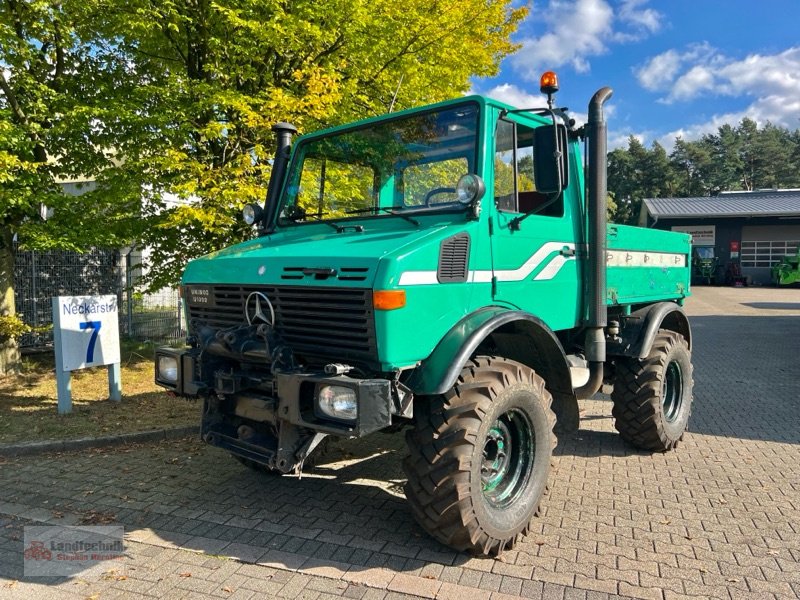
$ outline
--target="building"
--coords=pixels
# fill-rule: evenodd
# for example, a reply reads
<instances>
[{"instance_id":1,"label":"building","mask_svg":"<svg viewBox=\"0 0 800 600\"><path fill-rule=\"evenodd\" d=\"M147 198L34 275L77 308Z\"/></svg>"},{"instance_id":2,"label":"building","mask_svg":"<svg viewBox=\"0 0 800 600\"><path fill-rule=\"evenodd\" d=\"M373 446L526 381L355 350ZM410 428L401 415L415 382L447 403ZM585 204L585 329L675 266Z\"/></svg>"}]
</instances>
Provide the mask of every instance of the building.
<instances>
[{"instance_id":1,"label":"building","mask_svg":"<svg viewBox=\"0 0 800 600\"><path fill-rule=\"evenodd\" d=\"M713 197L667 198L650 198L643 201L639 224L648 227L692 233L694 248L712 248L716 263L715 281L723 282L728 266L738 264L742 274L753 284L762 285L771 283L770 267L784 256L796 254L800 240L800 189L762 190L750 192L725 192Z\"/></svg>"}]
</instances>

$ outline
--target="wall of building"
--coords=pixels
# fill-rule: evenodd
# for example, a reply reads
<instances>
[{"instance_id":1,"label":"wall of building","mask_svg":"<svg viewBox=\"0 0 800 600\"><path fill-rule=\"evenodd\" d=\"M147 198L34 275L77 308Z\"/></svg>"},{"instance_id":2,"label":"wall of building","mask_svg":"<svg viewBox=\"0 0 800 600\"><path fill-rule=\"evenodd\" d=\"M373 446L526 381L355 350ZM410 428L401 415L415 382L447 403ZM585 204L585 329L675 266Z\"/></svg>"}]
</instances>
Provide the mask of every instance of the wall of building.
<instances>
[{"instance_id":1,"label":"wall of building","mask_svg":"<svg viewBox=\"0 0 800 600\"><path fill-rule=\"evenodd\" d=\"M715 226L715 255L718 259L717 278L718 282L724 282L726 269L730 262L741 261L742 241L791 241L800 239L800 218L788 219L772 217L754 218L706 218L696 217L677 219L660 219L651 226L658 229L671 230L673 226L694 226L703 227L711 225ZM771 282L769 267L759 263L759 266L741 266L742 274L748 277L752 284L768 286ZM731 258L731 242L738 242L740 257Z\"/></svg>"}]
</instances>

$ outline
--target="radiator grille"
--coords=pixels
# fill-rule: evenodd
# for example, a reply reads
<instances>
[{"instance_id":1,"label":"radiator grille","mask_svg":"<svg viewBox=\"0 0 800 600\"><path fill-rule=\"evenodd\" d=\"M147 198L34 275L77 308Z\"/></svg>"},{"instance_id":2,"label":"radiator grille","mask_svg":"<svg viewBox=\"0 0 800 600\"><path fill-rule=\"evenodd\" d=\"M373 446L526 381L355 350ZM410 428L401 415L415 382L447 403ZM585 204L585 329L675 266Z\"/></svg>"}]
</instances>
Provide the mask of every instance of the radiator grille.
<instances>
[{"instance_id":1,"label":"radiator grille","mask_svg":"<svg viewBox=\"0 0 800 600\"><path fill-rule=\"evenodd\" d=\"M267 296L275 309L276 317L276 330L297 356L377 362L377 354L371 289L329 288L297 286L243 286L221 285L210 286L214 301L207 306L188 304L190 327L195 328L203 324L218 328L223 328L246 324L245 303L249 294L255 291L261 292Z\"/></svg>"}]
</instances>

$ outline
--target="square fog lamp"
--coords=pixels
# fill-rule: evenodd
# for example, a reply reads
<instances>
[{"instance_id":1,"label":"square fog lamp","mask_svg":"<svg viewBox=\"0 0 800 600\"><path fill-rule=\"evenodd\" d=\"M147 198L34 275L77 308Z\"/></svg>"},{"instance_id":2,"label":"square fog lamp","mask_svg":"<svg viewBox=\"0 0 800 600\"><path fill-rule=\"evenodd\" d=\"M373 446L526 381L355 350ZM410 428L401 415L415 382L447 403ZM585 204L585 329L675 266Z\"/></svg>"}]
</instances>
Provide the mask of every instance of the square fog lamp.
<instances>
[{"instance_id":1,"label":"square fog lamp","mask_svg":"<svg viewBox=\"0 0 800 600\"><path fill-rule=\"evenodd\" d=\"M319 412L323 415L336 420L353 421L357 419L358 415L358 405L356 392L353 388L335 385L323 385L319 387L317 394L317 405Z\"/></svg>"},{"instance_id":2,"label":"square fog lamp","mask_svg":"<svg viewBox=\"0 0 800 600\"><path fill-rule=\"evenodd\" d=\"M178 356L159 354L156 361L156 381L167 385L176 386L178 382Z\"/></svg>"}]
</instances>

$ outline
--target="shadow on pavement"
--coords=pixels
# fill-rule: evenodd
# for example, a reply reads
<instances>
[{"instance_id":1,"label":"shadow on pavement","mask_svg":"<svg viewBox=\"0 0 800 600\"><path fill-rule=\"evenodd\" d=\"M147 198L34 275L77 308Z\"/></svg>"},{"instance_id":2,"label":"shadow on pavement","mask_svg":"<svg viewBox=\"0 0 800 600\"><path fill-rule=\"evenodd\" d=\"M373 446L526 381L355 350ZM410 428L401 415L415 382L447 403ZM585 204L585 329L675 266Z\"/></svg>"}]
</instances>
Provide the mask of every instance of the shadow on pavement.
<instances>
[{"instance_id":1,"label":"shadow on pavement","mask_svg":"<svg viewBox=\"0 0 800 600\"><path fill-rule=\"evenodd\" d=\"M219 450L194 440L12 460L0 466L0 513L32 515L28 518L66 524L111 522L123 524L133 540L292 569L319 568L330 574L345 570L378 587L394 572L412 572L432 562L490 571L494 561L478 561L433 541L414 521L401 489L405 479L400 462L406 451L402 434L379 434L360 440L338 440L323 462L299 477L254 473ZM586 409L581 431L560 436L543 517L533 520L536 528L508 559L515 565L545 564L545 572L553 570L560 544L581 526L592 526L599 535L614 535L621 546L635 542L633 533L604 524L604 500L622 506L628 515L660 514L691 492L701 509L703 493L713 499L727 494L726 506L706 502L710 515L723 515L718 523L704 511L705 527L730 528L724 517L746 484L758 487L764 464L776 470L768 475L782 483L778 449L762 449L759 463L748 466L752 452L764 445L740 443L749 440L800 444L800 388L796 376L800 354L800 316L701 316L690 318L694 333L695 401L688 439L673 453L654 455L629 448L613 430L610 401L602 396L581 405ZM22 543L18 539L1 546L0 575L20 579ZM590 504L577 518L578 500ZM650 523L651 527L676 527L667 521ZM685 543L690 541L679 528L674 535Z\"/></svg>"},{"instance_id":2,"label":"shadow on pavement","mask_svg":"<svg viewBox=\"0 0 800 600\"><path fill-rule=\"evenodd\" d=\"M800 444L800 381L797 376L800 359L800 316L698 316L690 318L694 336L693 359L694 366L695 396L693 415L690 421L690 431L704 434L737 438Z\"/></svg>"},{"instance_id":3,"label":"shadow on pavement","mask_svg":"<svg viewBox=\"0 0 800 600\"><path fill-rule=\"evenodd\" d=\"M744 303L742 305L761 310L800 310L800 303L772 302L752 302L750 303Z\"/></svg>"}]
</instances>

